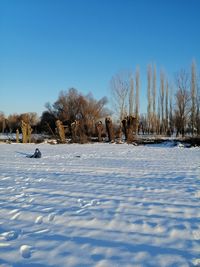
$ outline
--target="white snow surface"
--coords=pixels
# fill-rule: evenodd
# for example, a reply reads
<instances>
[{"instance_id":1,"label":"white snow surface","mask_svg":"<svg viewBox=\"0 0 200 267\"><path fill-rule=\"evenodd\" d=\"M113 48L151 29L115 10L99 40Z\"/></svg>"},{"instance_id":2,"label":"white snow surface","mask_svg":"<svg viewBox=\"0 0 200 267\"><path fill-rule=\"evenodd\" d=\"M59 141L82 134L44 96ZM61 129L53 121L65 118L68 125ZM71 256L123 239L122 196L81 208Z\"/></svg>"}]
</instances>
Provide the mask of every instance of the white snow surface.
<instances>
[{"instance_id":1,"label":"white snow surface","mask_svg":"<svg viewBox=\"0 0 200 267\"><path fill-rule=\"evenodd\" d=\"M151 266L155 267L170 266L176 267L189 266L200 266L200 148L183 148L160 145L154 146L136 146L124 144L110 144L89 144L53 145L43 144L37 145L42 153L42 159L27 158L26 155L34 153L36 145L32 144L0 144L0 267L15 266L19 267L70 266L82 267L87 266L107 267L114 266Z\"/></svg>"}]
</instances>

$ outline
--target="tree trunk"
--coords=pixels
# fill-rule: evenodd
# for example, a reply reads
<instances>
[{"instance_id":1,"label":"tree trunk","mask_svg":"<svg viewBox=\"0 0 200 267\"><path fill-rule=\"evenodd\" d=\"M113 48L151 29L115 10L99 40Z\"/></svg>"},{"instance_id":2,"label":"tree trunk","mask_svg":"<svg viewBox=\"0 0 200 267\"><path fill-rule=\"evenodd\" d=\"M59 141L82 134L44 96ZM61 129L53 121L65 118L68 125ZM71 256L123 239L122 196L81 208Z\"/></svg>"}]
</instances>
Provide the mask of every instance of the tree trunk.
<instances>
[{"instance_id":1,"label":"tree trunk","mask_svg":"<svg viewBox=\"0 0 200 267\"><path fill-rule=\"evenodd\" d=\"M114 142L114 135L112 122L111 118L107 117L106 117L105 121L107 133L108 133L108 138L109 142Z\"/></svg>"}]
</instances>

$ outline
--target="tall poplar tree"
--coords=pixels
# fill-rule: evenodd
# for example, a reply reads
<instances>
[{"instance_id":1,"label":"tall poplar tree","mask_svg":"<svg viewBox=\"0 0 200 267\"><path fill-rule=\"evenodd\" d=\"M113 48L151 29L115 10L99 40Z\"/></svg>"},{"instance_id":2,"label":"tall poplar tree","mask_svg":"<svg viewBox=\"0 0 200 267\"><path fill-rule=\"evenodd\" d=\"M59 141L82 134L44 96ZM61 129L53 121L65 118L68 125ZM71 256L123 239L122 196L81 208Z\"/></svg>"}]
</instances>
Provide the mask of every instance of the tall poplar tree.
<instances>
[{"instance_id":1,"label":"tall poplar tree","mask_svg":"<svg viewBox=\"0 0 200 267\"><path fill-rule=\"evenodd\" d=\"M136 72L136 91L135 104L135 108L136 124L136 133L138 133L138 129L139 117L139 98L140 82L140 76L139 67L137 67Z\"/></svg>"},{"instance_id":2,"label":"tall poplar tree","mask_svg":"<svg viewBox=\"0 0 200 267\"><path fill-rule=\"evenodd\" d=\"M195 123L196 113L196 107L197 91L197 85L196 70L196 66L195 61L193 61L191 67L191 125L192 135L194 135L194 130L196 127Z\"/></svg>"},{"instance_id":3,"label":"tall poplar tree","mask_svg":"<svg viewBox=\"0 0 200 267\"><path fill-rule=\"evenodd\" d=\"M160 100L161 116L161 134L163 134L164 130L164 99L165 95L164 92L165 94L164 81L164 74L165 73L161 72L160 77Z\"/></svg>"},{"instance_id":4,"label":"tall poplar tree","mask_svg":"<svg viewBox=\"0 0 200 267\"><path fill-rule=\"evenodd\" d=\"M153 76L153 83L152 94L153 104L152 102L153 106L153 113L152 124L152 129L154 134L156 130L156 66L154 63Z\"/></svg>"},{"instance_id":5,"label":"tall poplar tree","mask_svg":"<svg viewBox=\"0 0 200 267\"><path fill-rule=\"evenodd\" d=\"M133 116L134 102L134 81L132 75L131 74L130 83L129 100L129 116Z\"/></svg>"},{"instance_id":6,"label":"tall poplar tree","mask_svg":"<svg viewBox=\"0 0 200 267\"><path fill-rule=\"evenodd\" d=\"M169 111L168 102L168 98L169 92L168 94L169 89L168 80L166 80L166 84L165 95L165 131L167 132L169 125Z\"/></svg>"},{"instance_id":7,"label":"tall poplar tree","mask_svg":"<svg viewBox=\"0 0 200 267\"><path fill-rule=\"evenodd\" d=\"M152 72L151 65L148 65L147 72L147 90L148 104L147 109L148 125L148 132L150 132L151 128L151 111L152 107L151 92L151 88Z\"/></svg>"}]
</instances>

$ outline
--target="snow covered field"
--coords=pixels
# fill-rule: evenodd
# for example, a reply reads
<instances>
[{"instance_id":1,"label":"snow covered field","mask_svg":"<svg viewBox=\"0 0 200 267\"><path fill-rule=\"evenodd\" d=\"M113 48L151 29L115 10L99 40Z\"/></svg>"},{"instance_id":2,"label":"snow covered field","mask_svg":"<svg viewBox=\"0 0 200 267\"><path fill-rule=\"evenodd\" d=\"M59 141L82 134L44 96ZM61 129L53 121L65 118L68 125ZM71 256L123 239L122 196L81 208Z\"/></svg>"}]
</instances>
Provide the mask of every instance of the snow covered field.
<instances>
[{"instance_id":1,"label":"snow covered field","mask_svg":"<svg viewBox=\"0 0 200 267\"><path fill-rule=\"evenodd\" d=\"M135 146L124 144L51 145L39 144L43 157L39 159L26 158L26 154L32 154L37 146L30 144L0 144L0 266L27 266L31 267L54 266L95 266L99 267L126 266L151 266L155 267L170 266L200 266L200 148L180 148L161 145L147 146Z\"/></svg>"}]
</instances>

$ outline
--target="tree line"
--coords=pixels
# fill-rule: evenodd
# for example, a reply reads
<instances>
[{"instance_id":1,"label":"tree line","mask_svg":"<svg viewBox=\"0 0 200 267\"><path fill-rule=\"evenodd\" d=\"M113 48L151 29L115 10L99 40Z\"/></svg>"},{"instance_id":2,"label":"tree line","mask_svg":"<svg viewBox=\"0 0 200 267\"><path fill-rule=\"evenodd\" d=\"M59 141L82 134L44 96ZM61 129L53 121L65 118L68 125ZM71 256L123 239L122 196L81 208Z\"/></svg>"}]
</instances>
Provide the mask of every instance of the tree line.
<instances>
[{"instance_id":1,"label":"tree line","mask_svg":"<svg viewBox=\"0 0 200 267\"><path fill-rule=\"evenodd\" d=\"M39 119L37 113L11 114L7 117L0 111L0 132L5 133L16 133L16 140L22 132L23 142L31 142L31 133L44 133L52 136L64 143L68 139L74 142L78 142L82 143L95 138L100 141L106 136L111 142L117 139L120 142L124 137L128 142L132 142L137 135L142 134L165 135L170 135L174 134L183 136L186 134L200 136L200 89L196 63L193 60L190 71L181 70L176 74L173 83L169 81L166 74L162 71L158 72L155 65L149 64L147 68L147 110L145 114L140 114L139 100L141 87L139 66L135 72L119 72L112 77L110 84L113 112L107 108L108 98L104 97L99 100L95 99L92 94L84 95L73 88L66 91L61 91L57 100L52 104L48 102L45 106L46 109Z\"/></svg>"},{"instance_id":2,"label":"tree line","mask_svg":"<svg viewBox=\"0 0 200 267\"><path fill-rule=\"evenodd\" d=\"M185 136L185 134L196 135L200 135L200 91L199 76L197 73L197 67L194 60L191 65L191 69L187 71L183 69L176 73L173 81L170 81L164 71L157 72L156 65L149 64L147 67L147 111L145 114L139 114L140 77L140 72L138 66L135 73L122 72L117 74L112 77L111 83L112 99L114 103L114 106L120 120L120 121L127 115L135 117L138 123L137 133L163 135L171 135L175 133L177 135Z\"/></svg>"}]
</instances>

